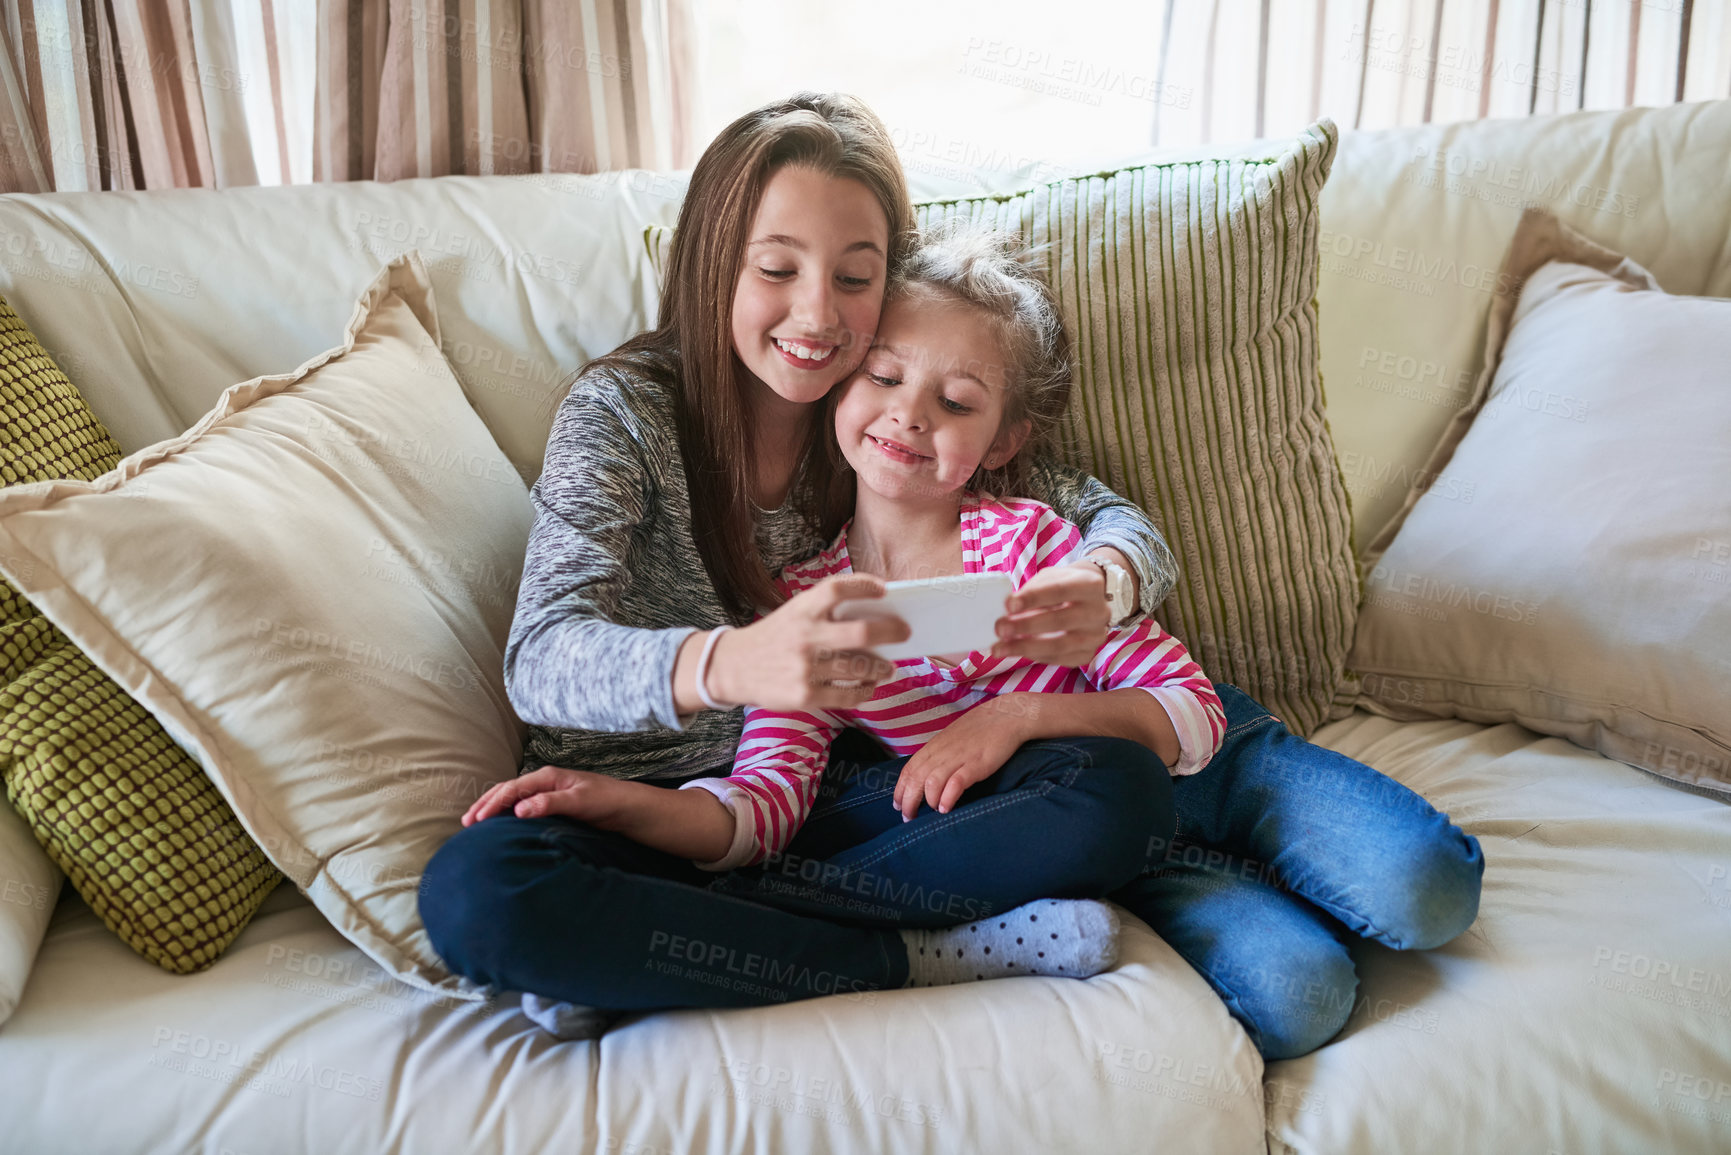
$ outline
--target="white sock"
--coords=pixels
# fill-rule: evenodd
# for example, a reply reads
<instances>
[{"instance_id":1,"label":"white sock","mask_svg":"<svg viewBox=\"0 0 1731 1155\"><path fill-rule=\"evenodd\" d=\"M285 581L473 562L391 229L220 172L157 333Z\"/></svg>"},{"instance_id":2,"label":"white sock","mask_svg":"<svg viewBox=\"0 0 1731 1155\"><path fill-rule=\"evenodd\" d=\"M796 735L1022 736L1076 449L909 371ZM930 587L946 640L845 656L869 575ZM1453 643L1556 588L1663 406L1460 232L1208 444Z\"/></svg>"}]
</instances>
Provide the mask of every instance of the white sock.
<instances>
[{"instance_id":1,"label":"white sock","mask_svg":"<svg viewBox=\"0 0 1731 1155\"><path fill-rule=\"evenodd\" d=\"M909 987L944 985L1020 975L1086 978L1111 968L1118 961L1120 922L1117 912L1105 903L1093 900L1041 899L992 917L945 930L900 930L909 957Z\"/></svg>"},{"instance_id":2,"label":"white sock","mask_svg":"<svg viewBox=\"0 0 1731 1155\"><path fill-rule=\"evenodd\" d=\"M554 1036L564 1040L590 1039L601 1037L616 1016L613 1012L556 1000L525 992L522 997L521 1008L526 1017Z\"/></svg>"}]
</instances>

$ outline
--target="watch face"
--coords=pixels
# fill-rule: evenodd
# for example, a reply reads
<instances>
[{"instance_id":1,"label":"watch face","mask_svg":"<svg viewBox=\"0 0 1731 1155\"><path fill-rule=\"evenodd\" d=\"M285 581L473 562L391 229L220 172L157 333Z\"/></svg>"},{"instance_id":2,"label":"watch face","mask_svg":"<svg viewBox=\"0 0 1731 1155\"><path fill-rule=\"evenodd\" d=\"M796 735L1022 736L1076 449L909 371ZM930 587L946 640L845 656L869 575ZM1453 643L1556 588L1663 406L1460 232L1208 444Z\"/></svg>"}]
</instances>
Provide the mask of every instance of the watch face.
<instances>
[{"instance_id":1,"label":"watch face","mask_svg":"<svg viewBox=\"0 0 1731 1155\"><path fill-rule=\"evenodd\" d=\"M1114 566L1107 572L1107 601L1115 622L1128 614L1132 609L1130 593L1131 585L1129 576L1122 568Z\"/></svg>"}]
</instances>

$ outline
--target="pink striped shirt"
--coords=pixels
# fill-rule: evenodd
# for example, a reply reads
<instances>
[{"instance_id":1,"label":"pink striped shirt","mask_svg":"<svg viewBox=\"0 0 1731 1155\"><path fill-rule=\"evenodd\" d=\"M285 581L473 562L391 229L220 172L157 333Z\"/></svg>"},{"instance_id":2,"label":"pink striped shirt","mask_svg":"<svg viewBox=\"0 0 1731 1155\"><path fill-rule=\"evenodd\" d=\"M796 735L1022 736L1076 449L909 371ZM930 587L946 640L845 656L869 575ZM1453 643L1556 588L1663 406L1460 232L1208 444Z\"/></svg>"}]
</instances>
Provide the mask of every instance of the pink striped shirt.
<instances>
[{"instance_id":1,"label":"pink striped shirt","mask_svg":"<svg viewBox=\"0 0 1731 1155\"><path fill-rule=\"evenodd\" d=\"M991 697L1012 692L1075 693L1135 688L1148 692L1166 709L1179 739L1181 756L1170 772L1180 776L1200 771L1219 747L1225 728L1224 712L1211 684L1180 642L1146 615L1138 615L1113 630L1087 666L1079 669L973 652L953 667L924 658L902 659L870 700L851 710L777 711L748 707L732 775L697 779L683 786L712 791L736 816L735 839L726 856L703 867L719 871L753 863L787 846L812 806L834 736L849 725L869 732L896 755L912 754L943 729L949 721ZM1080 531L1042 502L1024 498L983 499L966 492L960 511L964 573L1007 572L1019 589L1035 572L1072 561L1083 541ZM852 572L844 527L828 550L784 568L777 587L789 597L834 574Z\"/></svg>"}]
</instances>

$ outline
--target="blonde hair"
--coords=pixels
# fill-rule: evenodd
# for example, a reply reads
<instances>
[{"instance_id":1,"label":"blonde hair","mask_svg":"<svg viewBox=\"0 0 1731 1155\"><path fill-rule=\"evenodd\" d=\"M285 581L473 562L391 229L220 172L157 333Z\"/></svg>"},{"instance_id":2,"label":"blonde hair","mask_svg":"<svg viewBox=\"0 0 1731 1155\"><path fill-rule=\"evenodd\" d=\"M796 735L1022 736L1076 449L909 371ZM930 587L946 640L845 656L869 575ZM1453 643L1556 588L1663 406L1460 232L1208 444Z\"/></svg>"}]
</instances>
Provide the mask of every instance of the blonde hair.
<instances>
[{"instance_id":1,"label":"blonde hair","mask_svg":"<svg viewBox=\"0 0 1731 1155\"><path fill-rule=\"evenodd\" d=\"M1034 452L1050 447L1069 404L1073 377L1072 347L1063 325L1056 297L1040 269L1040 251L1026 247L1016 235L956 218L923 231L911 256L890 274L885 303L904 297L956 302L978 310L988 319L1004 357L1005 405L1000 432L1025 419L1031 426L1028 438L1016 455L992 469L979 466L966 488L1000 496L1025 496L1029 459Z\"/></svg>"}]
</instances>

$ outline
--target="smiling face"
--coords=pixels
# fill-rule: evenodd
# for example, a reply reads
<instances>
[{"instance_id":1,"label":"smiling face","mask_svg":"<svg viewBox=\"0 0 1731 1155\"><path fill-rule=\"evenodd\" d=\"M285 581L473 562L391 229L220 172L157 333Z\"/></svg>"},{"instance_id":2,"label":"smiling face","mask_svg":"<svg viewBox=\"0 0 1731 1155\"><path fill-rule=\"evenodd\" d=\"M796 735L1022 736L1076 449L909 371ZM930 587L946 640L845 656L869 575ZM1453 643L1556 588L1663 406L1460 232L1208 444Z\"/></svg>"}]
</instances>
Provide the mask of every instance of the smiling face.
<instances>
[{"instance_id":1,"label":"smiling face","mask_svg":"<svg viewBox=\"0 0 1731 1155\"><path fill-rule=\"evenodd\" d=\"M784 401L803 405L818 401L857 367L877 325L882 305L889 238L887 216L869 189L858 181L833 177L802 167L783 167L766 182L748 234L745 255L732 306L731 335L736 354L756 380Z\"/></svg>"},{"instance_id":2,"label":"smiling face","mask_svg":"<svg viewBox=\"0 0 1731 1155\"><path fill-rule=\"evenodd\" d=\"M967 484L983 461L989 469L1001 466L1023 444L1030 424L1024 420L1005 430L1005 359L991 322L977 308L917 293L896 298L884 308L877 340L836 406L835 431L842 451L864 487L885 498L901 501L947 500Z\"/></svg>"}]
</instances>

